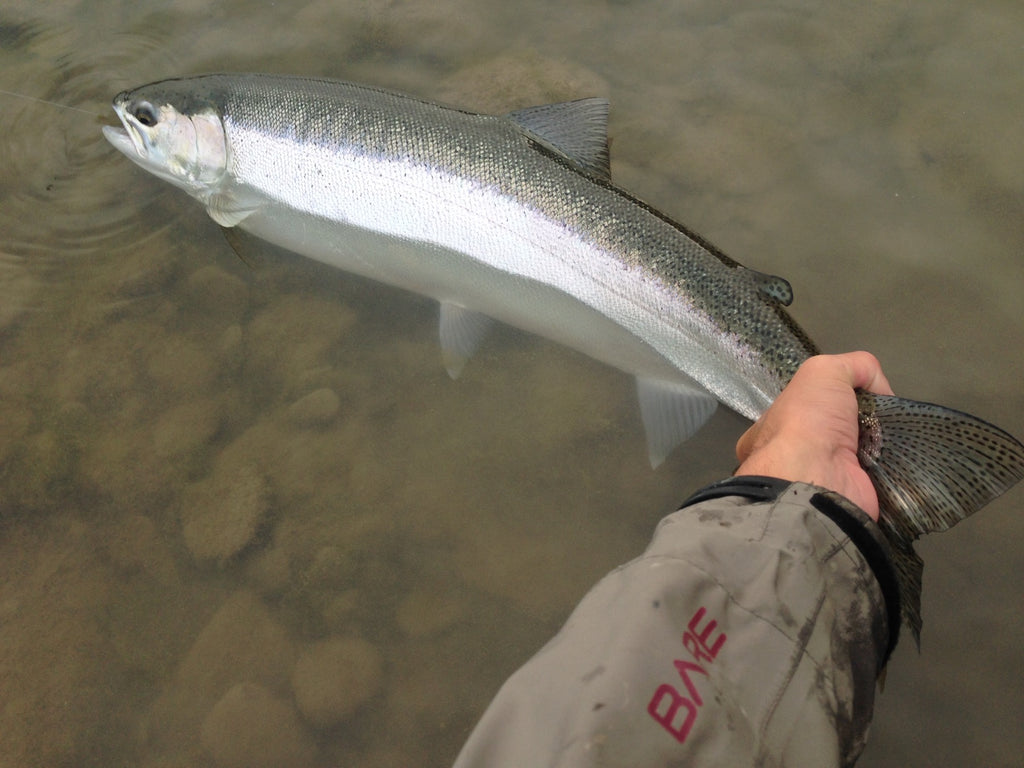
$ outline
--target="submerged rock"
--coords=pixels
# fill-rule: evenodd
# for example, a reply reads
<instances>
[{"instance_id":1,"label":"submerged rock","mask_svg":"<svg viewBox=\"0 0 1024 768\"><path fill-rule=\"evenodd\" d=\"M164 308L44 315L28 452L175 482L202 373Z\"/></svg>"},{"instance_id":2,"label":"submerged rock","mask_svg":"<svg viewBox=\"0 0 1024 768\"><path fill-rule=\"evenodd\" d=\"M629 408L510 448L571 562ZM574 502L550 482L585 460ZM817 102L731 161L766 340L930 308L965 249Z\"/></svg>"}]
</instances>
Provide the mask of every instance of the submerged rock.
<instances>
[{"instance_id":1,"label":"submerged rock","mask_svg":"<svg viewBox=\"0 0 1024 768\"><path fill-rule=\"evenodd\" d=\"M221 427L223 422L223 408L220 402L211 398L199 398L168 409L158 419L153 428L153 450L158 458L171 460L186 459L197 451L204 449Z\"/></svg>"},{"instance_id":2,"label":"submerged rock","mask_svg":"<svg viewBox=\"0 0 1024 768\"><path fill-rule=\"evenodd\" d=\"M219 364L207 345L184 335L169 335L165 333L153 340L146 365L146 372L151 380L161 391L174 395L189 398L211 391L219 373Z\"/></svg>"},{"instance_id":3,"label":"submerged rock","mask_svg":"<svg viewBox=\"0 0 1024 768\"><path fill-rule=\"evenodd\" d=\"M447 630L459 621L464 613L462 604L449 594L445 594L440 586L436 589L417 589L405 597L399 604L396 611L396 622L399 629L408 637L414 638L437 635Z\"/></svg>"},{"instance_id":4,"label":"submerged rock","mask_svg":"<svg viewBox=\"0 0 1024 768\"><path fill-rule=\"evenodd\" d=\"M182 744L193 745L211 708L233 687L242 682L256 683L270 691L286 691L296 656L294 646L285 629L256 595L248 590L240 590L227 598L202 629L180 663L171 680L148 713L148 740L154 751L181 749Z\"/></svg>"},{"instance_id":5,"label":"submerged rock","mask_svg":"<svg viewBox=\"0 0 1024 768\"><path fill-rule=\"evenodd\" d=\"M267 481L255 465L247 463L233 472L215 473L213 477L188 489L183 497L183 533L188 550L197 561L216 561L222 563L239 553L251 543L265 521L270 509L270 490Z\"/></svg>"},{"instance_id":6,"label":"submerged rock","mask_svg":"<svg viewBox=\"0 0 1024 768\"><path fill-rule=\"evenodd\" d=\"M337 637L315 643L300 654L292 678L293 691L300 711L307 721L319 727L329 727L343 721L380 690L382 679L382 657L378 650L366 640L356 637Z\"/></svg>"},{"instance_id":7,"label":"submerged rock","mask_svg":"<svg viewBox=\"0 0 1024 768\"><path fill-rule=\"evenodd\" d=\"M316 754L316 744L301 722L293 706L287 701L277 698L261 685L254 683L240 683L229 689L208 714L203 723L201 731L201 743L220 768L302 768L313 764Z\"/></svg>"},{"instance_id":8,"label":"submerged rock","mask_svg":"<svg viewBox=\"0 0 1024 768\"><path fill-rule=\"evenodd\" d=\"M335 346L356 323L357 316L354 310L342 304L299 294L281 297L255 315L245 327L248 353L246 360L247 375L260 379L269 391L296 396L309 390L307 378L309 371L333 366Z\"/></svg>"},{"instance_id":9,"label":"submerged rock","mask_svg":"<svg viewBox=\"0 0 1024 768\"><path fill-rule=\"evenodd\" d=\"M195 310L207 318L211 317L236 322L241 319L248 306L249 296L249 288L241 279L214 265L205 265L189 275L186 286L187 296Z\"/></svg>"},{"instance_id":10,"label":"submerged rock","mask_svg":"<svg viewBox=\"0 0 1024 768\"><path fill-rule=\"evenodd\" d=\"M325 387L316 390L298 400L288 408L288 419L295 426L303 428L325 427L335 419L340 409L340 399L334 390Z\"/></svg>"}]
</instances>

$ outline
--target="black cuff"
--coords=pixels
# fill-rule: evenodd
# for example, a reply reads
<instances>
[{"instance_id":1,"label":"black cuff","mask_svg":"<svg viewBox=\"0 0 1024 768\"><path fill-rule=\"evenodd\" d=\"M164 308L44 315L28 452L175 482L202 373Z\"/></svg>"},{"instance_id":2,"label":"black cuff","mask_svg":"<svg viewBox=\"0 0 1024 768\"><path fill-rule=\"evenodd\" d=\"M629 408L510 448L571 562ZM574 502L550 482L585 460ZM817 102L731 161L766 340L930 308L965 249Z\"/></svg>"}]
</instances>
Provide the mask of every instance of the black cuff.
<instances>
[{"instance_id":1,"label":"black cuff","mask_svg":"<svg viewBox=\"0 0 1024 768\"><path fill-rule=\"evenodd\" d=\"M871 569L881 590L886 607L888 630L888 643L880 668L884 667L898 641L901 617L901 607L898 584L892 561L891 549L875 522L862 510L844 497L831 491L821 491L810 498L811 505L843 531L859 550ZM794 482L765 476L734 476L714 483L694 493L680 505L680 509L705 501L730 496L738 496L762 502L774 501Z\"/></svg>"},{"instance_id":2,"label":"black cuff","mask_svg":"<svg viewBox=\"0 0 1024 768\"><path fill-rule=\"evenodd\" d=\"M775 501L785 489L792 485L792 481L788 481L770 477L749 475L730 477L712 484L696 492L688 498L680 505L680 509L698 503L713 499L729 496L738 496L753 499L759 501Z\"/></svg>"}]
</instances>

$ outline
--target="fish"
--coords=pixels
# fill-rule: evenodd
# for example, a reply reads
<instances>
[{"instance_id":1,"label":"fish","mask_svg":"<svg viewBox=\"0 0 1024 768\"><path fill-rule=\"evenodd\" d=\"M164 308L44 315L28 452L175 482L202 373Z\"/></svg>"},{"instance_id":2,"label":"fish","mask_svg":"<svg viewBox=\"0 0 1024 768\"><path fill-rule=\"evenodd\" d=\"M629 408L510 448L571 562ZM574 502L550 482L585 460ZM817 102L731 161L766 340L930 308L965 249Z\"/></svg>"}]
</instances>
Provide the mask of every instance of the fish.
<instances>
[{"instance_id":1,"label":"fish","mask_svg":"<svg viewBox=\"0 0 1024 768\"><path fill-rule=\"evenodd\" d=\"M804 361L819 350L786 310L794 296L786 279L743 266L702 237L612 182L607 131L609 101L590 97L489 116L372 86L315 77L221 73L163 80L117 94L112 105L121 125L102 128L110 144L143 169L195 197L222 228L237 228L308 258L437 300L442 361L455 379L497 320L555 341L634 376L652 467L697 431L721 403L753 421L760 417ZM860 461L878 491L881 529L890 547L901 601L889 634L897 636L901 617L919 642L922 565L912 542L925 533L949 529L1024 478L1024 445L1003 430L979 418L938 405L860 392Z\"/></svg>"}]
</instances>

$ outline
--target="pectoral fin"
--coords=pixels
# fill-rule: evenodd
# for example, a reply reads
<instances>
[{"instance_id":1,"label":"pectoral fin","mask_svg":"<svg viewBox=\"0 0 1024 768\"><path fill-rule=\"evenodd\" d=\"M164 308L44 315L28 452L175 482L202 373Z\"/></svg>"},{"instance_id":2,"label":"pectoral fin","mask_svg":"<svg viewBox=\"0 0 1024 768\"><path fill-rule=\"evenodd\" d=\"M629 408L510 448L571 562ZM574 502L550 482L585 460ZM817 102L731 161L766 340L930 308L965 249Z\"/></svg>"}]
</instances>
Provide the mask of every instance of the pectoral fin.
<instances>
[{"instance_id":1,"label":"pectoral fin","mask_svg":"<svg viewBox=\"0 0 1024 768\"><path fill-rule=\"evenodd\" d=\"M223 227L231 228L236 226L258 210L259 204L254 201L245 201L230 195L216 195L209 198L206 202L206 210L213 220Z\"/></svg>"},{"instance_id":2,"label":"pectoral fin","mask_svg":"<svg viewBox=\"0 0 1024 768\"><path fill-rule=\"evenodd\" d=\"M717 399L701 387L637 378L637 387L642 419L645 428L651 465L656 468L674 448L688 439L711 417L717 406Z\"/></svg>"},{"instance_id":3,"label":"pectoral fin","mask_svg":"<svg viewBox=\"0 0 1024 768\"><path fill-rule=\"evenodd\" d=\"M457 378L467 361L476 350L494 320L488 316L448 302L442 302L440 309L440 338L444 364L451 378Z\"/></svg>"}]
</instances>

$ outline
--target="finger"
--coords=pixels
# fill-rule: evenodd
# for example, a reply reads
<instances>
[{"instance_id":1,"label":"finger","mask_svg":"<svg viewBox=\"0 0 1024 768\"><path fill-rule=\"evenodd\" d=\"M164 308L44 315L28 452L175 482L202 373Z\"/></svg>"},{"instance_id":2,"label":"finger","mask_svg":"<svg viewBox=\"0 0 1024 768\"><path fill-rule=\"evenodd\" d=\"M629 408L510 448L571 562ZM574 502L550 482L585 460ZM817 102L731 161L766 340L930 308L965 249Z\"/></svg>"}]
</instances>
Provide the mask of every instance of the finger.
<instances>
[{"instance_id":1,"label":"finger","mask_svg":"<svg viewBox=\"0 0 1024 768\"><path fill-rule=\"evenodd\" d=\"M818 384L830 380L838 384L856 389L861 389L881 394L894 394L882 370L879 362L875 356L868 352L859 351L832 355L817 355L805 360L794 377L801 386L812 380Z\"/></svg>"},{"instance_id":2,"label":"finger","mask_svg":"<svg viewBox=\"0 0 1024 768\"><path fill-rule=\"evenodd\" d=\"M885 375L877 358L871 353L864 351L858 351L834 356L848 369L850 375L849 382L852 387L884 395L893 395L894 393Z\"/></svg>"}]
</instances>

